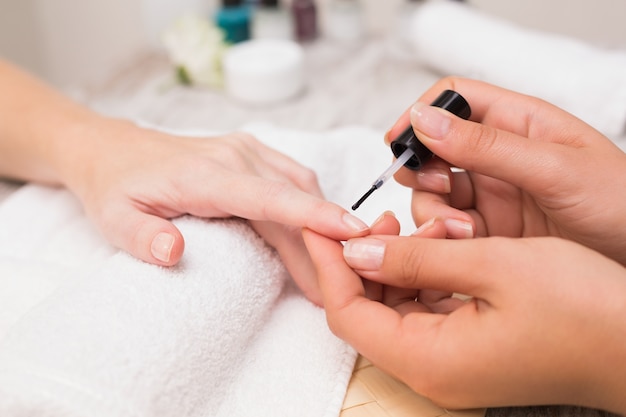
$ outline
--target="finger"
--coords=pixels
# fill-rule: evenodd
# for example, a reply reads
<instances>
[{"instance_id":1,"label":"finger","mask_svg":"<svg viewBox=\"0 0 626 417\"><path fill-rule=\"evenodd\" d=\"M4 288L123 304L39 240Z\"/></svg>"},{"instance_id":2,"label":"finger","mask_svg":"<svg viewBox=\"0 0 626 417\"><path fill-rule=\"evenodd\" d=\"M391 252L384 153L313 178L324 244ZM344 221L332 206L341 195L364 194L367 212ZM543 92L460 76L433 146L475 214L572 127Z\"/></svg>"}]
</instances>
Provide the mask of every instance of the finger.
<instances>
[{"instance_id":1,"label":"finger","mask_svg":"<svg viewBox=\"0 0 626 417\"><path fill-rule=\"evenodd\" d=\"M283 263L296 284L308 300L319 306L322 306L322 297L314 266L311 260L301 235L300 229L276 223L264 221L251 221L252 228L271 246L276 249Z\"/></svg>"},{"instance_id":2,"label":"finger","mask_svg":"<svg viewBox=\"0 0 626 417\"><path fill-rule=\"evenodd\" d=\"M316 268L323 296L328 323L332 331L340 337L357 345L362 345L369 340L382 340L377 333L381 330L374 327L366 328L362 326L363 321L383 322L396 327L400 322L400 315L382 304L367 299L361 278L346 264L343 258L341 244L304 228L303 233L304 240ZM350 330L351 328L364 330L356 332ZM385 327L384 331L389 331L389 327ZM367 356L368 352L362 352Z\"/></svg>"},{"instance_id":3,"label":"finger","mask_svg":"<svg viewBox=\"0 0 626 417\"><path fill-rule=\"evenodd\" d=\"M506 269L511 267L497 254L507 249L510 241L502 238L487 238L464 240L426 239L411 237L372 236L370 237L352 239L346 242L343 253L346 261L360 276L384 284L402 288L429 289L464 294L481 298L488 298L487 291L497 288L500 283L492 277L508 274Z\"/></svg>"},{"instance_id":4,"label":"finger","mask_svg":"<svg viewBox=\"0 0 626 417\"><path fill-rule=\"evenodd\" d=\"M403 185L411 188L443 194L451 193L453 176L449 164L439 158L433 158L423 166L420 170L416 171L405 168L401 169L394 175L394 179L399 183Z\"/></svg>"},{"instance_id":5,"label":"finger","mask_svg":"<svg viewBox=\"0 0 626 417\"><path fill-rule=\"evenodd\" d=\"M477 212L474 217L469 212L462 211L450 206L447 197L426 192L414 191L412 201L412 213L414 221L418 224L426 222L434 218L440 218L445 228L447 237L455 239L462 239L474 237L479 229L477 225L482 226L484 223Z\"/></svg>"},{"instance_id":6,"label":"finger","mask_svg":"<svg viewBox=\"0 0 626 417\"><path fill-rule=\"evenodd\" d=\"M546 140L560 141L571 145L574 143L583 144L595 135L589 135L592 128L558 108L538 99L516 93L478 81L450 77L439 81L420 98L419 103L430 103L442 90L449 89L457 91L466 98L472 109L472 120L480 122L480 124L463 121L459 118L447 117L451 122L445 140L433 141L431 136L441 134L441 126L434 128L437 134L426 130L425 122L418 122L414 111L405 112L389 132L387 141L393 140L401 130L407 126L407 117L410 118L417 135L423 143L437 155L454 165L503 179L520 186L526 181L535 186L546 176L547 168L554 170L552 175L558 175L562 162L554 159L553 147L547 145ZM577 132L576 136L548 134L557 130ZM563 126L558 126L558 120L563 120ZM530 136L541 140L526 140ZM534 116L541 113L541 119ZM460 146L452 147L451 143Z\"/></svg>"},{"instance_id":7,"label":"finger","mask_svg":"<svg viewBox=\"0 0 626 417\"><path fill-rule=\"evenodd\" d=\"M445 291L429 290L421 290L418 297L419 303L423 304L427 308L434 313L443 314L448 314L465 305L465 301L456 297L453 293Z\"/></svg>"},{"instance_id":8,"label":"finger","mask_svg":"<svg viewBox=\"0 0 626 417\"><path fill-rule=\"evenodd\" d=\"M274 149L263 144L251 136L245 140L249 141L250 145L259 156L264 164L269 165L281 173L299 188L318 197L323 196L317 177L316 173L312 170L304 166L292 158Z\"/></svg>"},{"instance_id":9,"label":"finger","mask_svg":"<svg viewBox=\"0 0 626 417\"><path fill-rule=\"evenodd\" d=\"M213 206L198 207L197 211L190 214L206 217L215 215L216 211L242 217L253 220L270 221L297 227L306 227L337 240L344 240L350 237L364 235L369 231L369 227L362 221L337 205L305 192L289 183L229 172L225 172L220 181L213 183L211 187L201 191L207 193L199 200L213 202Z\"/></svg>"},{"instance_id":10,"label":"finger","mask_svg":"<svg viewBox=\"0 0 626 417\"><path fill-rule=\"evenodd\" d=\"M329 326L335 334L349 343L367 358L376 358L377 364L395 374L410 373L410 366L406 362L406 352L424 344L423 339L429 339L429 331L441 323L443 316L417 312L409 326L403 326L402 315L381 303L366 298L361 278L343 261L341 244L306 229L302 232L306 245L316 267L324 300L324 306Z\"/></svg>"},{"instance_id":11,"label":"finger","mask_svg":"<svg viewBox=\"0 0 626 417\"><path fill-rule=\"evenodd\" d=\"M399 235L400 231L400 224L396 217L394 213L390 211L386 211L378 218L374 221L370 228L371 233L375 234L392 235Z\"/></svg>"},{"instance_id":12,"label":"finger","mask_svg":"<svg viewBox=\"0 0 626 417\"><path fill-rule=\"evenodd\" d=\"M428 105L434 101L438 95L445 90L450 90L457 91L464 96L471 87L476 88L478 87L473 85L474 81L453 77L446 77L438 81L418 98L417 102ZM409 106L400 116L385 135L385 143L388 145L411 125L410 114L412 106ZM481 114L478 104L475 106L474 101L469 101L472 112L472 120L482 120L478 118Z\"/></svg>"},{"instance_id":13,"label":"finger","mask_svg":"<svg viewBox=\"0 0 626 417\"><path fill-rule=\"evenodd\" d=\"M417 300L420 291L416 289L406 289L388 286L383 286L383 295L382 302L395 310L402 316L417 312L431 312L431 310Z\"/></svg>"},{"instance_id":14,"label":"finger","mask_svg":"<svg viewBox=\"0 0 626 417\"><path fill-rule=\"evenodd\" d=\"M433 217L421 223L419 227L410 235L416 237L431 238L444 238L447 236L447 232L445 224L442 218L438 217Z\"/></svg>"},{"instance_id":15,"label":"finger","mask_svg":"<svg viewBox=\"0 0 626 417\"><path fill-rule=\"evenodd\" d=\"M145 213L137 209L122 206L115 208L110 208L101 221L95 221L99 224L103 234L112 244L137 258L149 263L164 266L171 266L178 263L184 251L184 239L179 230L169 221L157 216Z\"/></svg>"},{"instance_id":16,"label":"finger","mask_svg":"<svg viewBox=\"0 0 626 417\"><path fill-rule=\"evenodd\" d=\"M464 169L500 179L528 190L543 190L547 179L564 174L565 167L569 165L565 163L564 158L569 158L568 149L560 149L558 144L537 141L486 125L460 119L443 110L429 106L417 106L412 109L411 120L423 143L440 157L453 165Z\"/></svg>"}]
</instances>

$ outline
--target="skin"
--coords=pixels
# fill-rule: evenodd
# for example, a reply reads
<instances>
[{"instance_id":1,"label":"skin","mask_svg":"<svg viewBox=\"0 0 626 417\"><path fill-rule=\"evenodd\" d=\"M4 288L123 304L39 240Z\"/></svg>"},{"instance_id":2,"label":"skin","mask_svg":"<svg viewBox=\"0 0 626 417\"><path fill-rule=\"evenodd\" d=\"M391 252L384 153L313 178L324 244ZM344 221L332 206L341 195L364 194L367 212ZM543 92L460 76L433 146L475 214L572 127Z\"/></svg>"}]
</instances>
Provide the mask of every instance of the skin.
<instances>
[{"instance_id":1,"label":"skin","mask_svg":"<svg viewBox=\"0 0 626 417\"><path fill-rule=\"evenodd\" d=\"M127 121L105 117L77 104L10 64L0 61L0 177L67 187L81 201L88 216L112 244L149 263L165 266L177 264L184 253L184 238L170 220L185 214L208 218L237 216L250 219L252 227L278 251L296 282L313 302L322 303L315 273L299 230L306 227L340 240L368 234L368 226L341 207L324 200L314 172L263 144L251 136L241 132L210 138L193 138L177 136L139 127Z\"/></svg>"},{"instance_id":2,"label":"skin","mask_svg":"<svg viewBox=\"0 0 626 417\"><path fill-rule=\"evenodd\" d=\"M626 253L623 249L623 238L626 234L626 222L622 221L626 206L626 154L599 132L575 117L544 101L476 81L456 78L445 78L433 86L417 102L430 103L443 89L453 89L465 97L472 108L471 121L464 121L440 109L419 104L406 111L385 137L388 143L412 121L419 139L439 157L432 160L420 174L403 168L396 176L397 181L414 189L412 211L417 225L437 215L445 221L451 219L469 225L471 233L462 227L448 227L448 237L495 236L523 237L538 236L558 236L581 243L625 264ZM440 114L445 120L438 125L431 119ZM450 166L462 167L465 172L451 173Z\"/></svg>"},{"instance_id":3,"label":"skin","mask_svg":"<svg viewBox=\"0 0 626 417\"><path fill-rule=\"evenodd\" d=\"M336 335L345 340L376 365L408 384L414 390L446 408L463 408L550 404L570 404L604 409L618 413L626 413L626 402L624 398L626 366L626 325L622 319L625 313L626 273L621 265L581 245L558 238L485 238L458 240L376 235L350 241L351 248L344 260L344 249L340 243L305 229L304 237L318 272L329 326ZM421 293L458 292L471 296L470 301L460 303L450 312L439 312L421 300ZM375 282L394 295L385 299L372 299L365 289ZM365 245L383 246L382 260L362 259Z\"/></svg>"},{"instance_id":4,"label":"skin","mask_svg":"<svg viewBox=\"0 0 626 417\"><path fill-rule=\"evenodd\" d=\"M374 231L370 236L348 240L345 245L310 230L304 230L305 241L317 270L329 324L332 330L376 364L444 407L455 408L551 404L581 405L626 414L626 347L626 322L620 318L625 314L626 275L623 242L626 231L624 222L626 165L624 153L598 132L572 116L540 100L471 80L448 78L437 83L399 119L386 136L387 143L411 122L418 136L439 158L433 159L421 173L401 169L395 179L414 189L412 207L415 222L436 230L429 236L400 237ZM474 109L471 121L464 121L444 111L424 105L446 88L460 92ZM464 169L452 174L451 165ZM366 288L380 288L373 296ZM465 302L452 294L466 294Z\"/></svg>"}]
</instances>

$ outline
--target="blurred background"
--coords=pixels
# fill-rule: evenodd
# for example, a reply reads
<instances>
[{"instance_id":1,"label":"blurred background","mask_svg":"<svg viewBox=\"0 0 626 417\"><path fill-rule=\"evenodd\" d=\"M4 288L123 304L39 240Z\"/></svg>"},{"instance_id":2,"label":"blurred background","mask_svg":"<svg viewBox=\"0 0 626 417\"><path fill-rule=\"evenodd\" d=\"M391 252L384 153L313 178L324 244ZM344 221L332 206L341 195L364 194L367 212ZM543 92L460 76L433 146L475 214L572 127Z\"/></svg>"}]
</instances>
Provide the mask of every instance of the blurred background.
<instances>
[{"instance_id":1,"label":"blurred background","mask_svg":"<svg viewBox=\"0 0 626 417\"><path fill-rule=\"evenodd\" d=\"M134 58L152 48L159 48L159 34L173 18L187 10L213 14L218 5L216 0L0 0L0 55L33 71L55 85L61 87L98 83ZM528 0L524 1L502 0L469 0L468 2L488 11L529 26L570 35L606 46L626 48L626 26L623 21L626 14L626 2L622 0ZM402 6L403 0L360 0L364 9L368 34L375 37L384 36L392 27L394 16ZM318 0L318 6L322 11L331 0Z\"/></svg>"}]
</instances>

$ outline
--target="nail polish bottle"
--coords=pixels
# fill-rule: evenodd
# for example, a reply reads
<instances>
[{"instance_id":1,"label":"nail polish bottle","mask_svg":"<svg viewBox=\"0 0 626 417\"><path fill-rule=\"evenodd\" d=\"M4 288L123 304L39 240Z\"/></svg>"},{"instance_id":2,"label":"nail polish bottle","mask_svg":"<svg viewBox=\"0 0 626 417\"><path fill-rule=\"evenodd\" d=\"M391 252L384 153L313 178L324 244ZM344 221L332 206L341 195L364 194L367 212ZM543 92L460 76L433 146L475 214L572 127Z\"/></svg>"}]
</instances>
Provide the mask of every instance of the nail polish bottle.
<instances>
[{"instance_id":1,"label":"nail polish bottle","mask_svg":"<svg viewBox=\"0 0 626 417\"><path fill-rule=\"evenodd\" d=\"M295 39L301 42L306 42L314 40L317 36L318 32L317 21L317 11L315 3L313 0L292 0L292 12L294 23L294 35Z\"/></svg>"},{"instance_id":2,"label":"nail polish bottle","mask_svg":"<svg viewBox=\"0 0 626 417\"><path fill-rule=\"evenodd\" d=\"M245 5L243 0L222 0L222 6L215 16L215 22L225 33L225 40L230 43L238 43L250 39L250 11L247 5Z\"/></svg>"}]
</instances>

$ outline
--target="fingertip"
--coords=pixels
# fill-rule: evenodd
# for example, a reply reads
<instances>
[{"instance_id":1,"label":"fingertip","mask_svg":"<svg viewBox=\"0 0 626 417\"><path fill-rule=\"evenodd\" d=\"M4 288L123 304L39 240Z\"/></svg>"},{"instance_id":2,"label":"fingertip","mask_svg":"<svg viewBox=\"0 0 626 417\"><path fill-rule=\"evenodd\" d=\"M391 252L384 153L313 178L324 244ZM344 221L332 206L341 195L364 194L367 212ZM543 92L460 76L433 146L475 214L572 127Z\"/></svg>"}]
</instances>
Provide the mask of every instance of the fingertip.
<instances>
[{"instance_id":1,"label":"fingertip","mask_svg":"<svg viewBox=\"0 0 626 417\"><path fill-rule=\"evenodd\" d=\"M443 221L447 230L448 237L455 239L467 239L472 238L476 235L475 226L471 220L454 218L448 218Z\"/></svg>"},{"instance_id":2,"label":"fingertip","mask_svg":"<svg viewBox=\"0 0 626 417\"><path fill-rule=\"evenodd\" d=\"M350 234L355 236L357 235L361 235L365 234L369 232L370 228L367 224L357 217L346 211L345 211L341 217L341 220L343 224L348 230Z\"/></svg>"},{"instance_id":3,"label":"fingertip","mask_svg":"<svg viewBox=\"0 0 626 417\"><path fill-rule=\"evenodd\" d=\"M439 217L433 217L420 225L416 230L411 236L421 237L436 238L446 238L447 234L447 229L445 223L443 219Z\"/></svg>"},{"instance_id":4,"label":"fingertip","mask_svg":"<svg viewBox=\"0 0 626 417\"><path fill-rule=\"evenodd\" d=\"M375 220L370 229L371 234L396 235L400 234L400 224L395 215L392 211L386 211Z\"/></svg>"}]
</instances>

